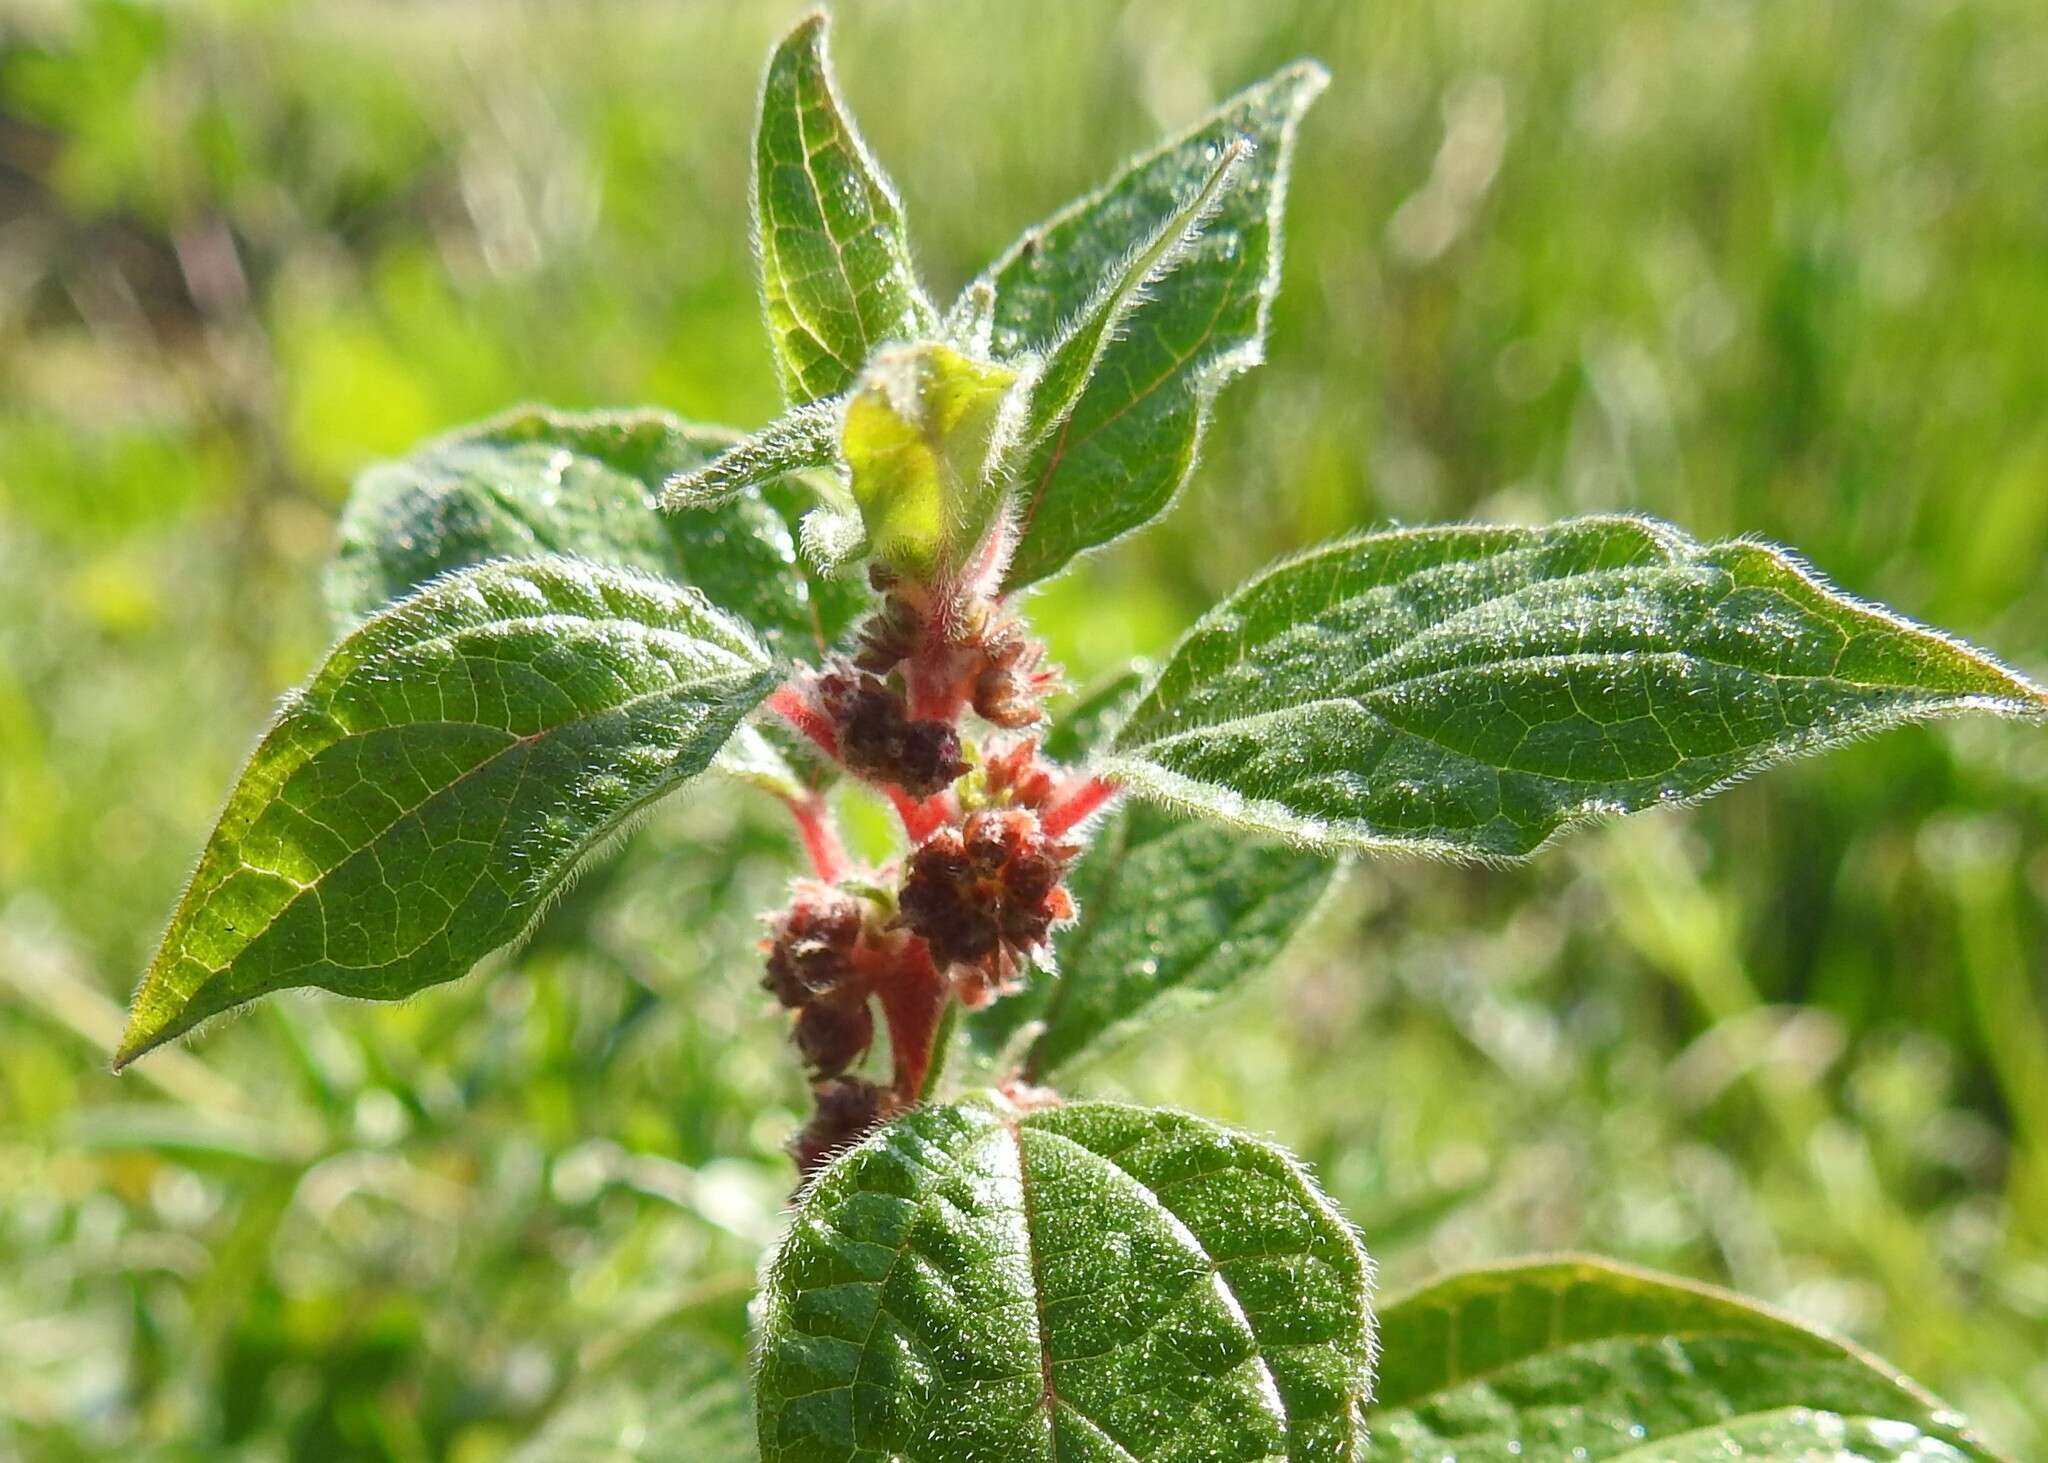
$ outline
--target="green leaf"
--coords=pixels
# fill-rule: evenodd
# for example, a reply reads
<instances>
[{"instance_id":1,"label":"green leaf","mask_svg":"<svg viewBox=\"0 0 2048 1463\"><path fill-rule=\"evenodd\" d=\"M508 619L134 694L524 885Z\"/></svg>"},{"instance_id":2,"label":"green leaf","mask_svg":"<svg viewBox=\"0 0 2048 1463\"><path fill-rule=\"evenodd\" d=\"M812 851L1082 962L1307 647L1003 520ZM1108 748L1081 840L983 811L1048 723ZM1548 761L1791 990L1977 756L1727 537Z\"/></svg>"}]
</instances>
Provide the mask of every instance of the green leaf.
<instances>
[{"instance_id":1,"label":"green leaf","mask_svg":"<svg viewBox=\"0 0 2048 1463\"><path fill-rule=\"evenodd\" d=\"M1729 1294L1591 1259L1567 1258L1504 1265L1451 1276L1389 1305L1381 1314L1381 1365L1364 1459L1396 1463L1443 1458L1473 1463L1566 1459L1628 1463L1809 1463L1952 1463L1993 1458L1957 1416L1878 1360Z\"/></svg>"},{"instance_id":2,"label":"green leaf","mask_svg":"<svg viewBox=\"0 0 2048 1463\"><path fill-rule=\"evenodd\" d=\"M1084 763L1103 749L1134 705L1154 669L1149 662L1141 659L1102 679L1068 703L1058 708L1042 741L1045 756L1070 767Z\"/></svg>"},{"instance_id":3,"label":"green leaf","mask_svg":"<svg viewBox=\"0 0 2048 1463\"><path fill-rule=\"evenodd\" d=\"M1484 858L1524 856L1563 828L1605 814L1694 799L1787 758L1911 721L1971 711L2038 716L2048 712L2048 694L1961 643L1840 593L1778 549L1745 540L1703 546L1664 523L1602 516L1541 528L1461 526L1374 534L1337 543L1278 565L1210 612L1182 639L1118 732L1105 770L1115 778L1176 805L1313 843Z\"/></svg>"},{"instance_id":4,"label":"green leaf","mask_svg":"<svg viewBox=\"0 0 2048 1463\"><path fill-rule=\"evenodd\" d=\"M831 399L795 406L769 426L738 441L703 466L676 473L666 480L659 504L667 513L706 509L728 501L742 491L790 474L833 468L837 463L842 401Z\"/></svg>"},{"instance_id":5,"label":"green leaf","mask_svg":"<svg viewBox=\"0 0 2048 1463\"><path fill-rule=\"evenodd\" d=\"M977 1040L996 1048L1029 1019L1044 1022L1025 1059L1025 1076L1034 1081L1170 1015L1196 1010L1271 964L1318 905L1336 868L1330 857L1142 804L1119 808L1100 830L1068 882L1079 909L1078 924L1058 937L1059 975L1035 974L1025 989L977 1013Z\"/></svg>"},{"instance_id":6,"label":"green leaf","mask_svg":"<svg viewBox=\"0 0 2048 1463\"><path fill-rule=\"evenodd\" d=\"M1181 206L1165 218L1151 236L1122 261L1048 351L1034 381L1022 441L1027 450L1036 449L1052 431L1065 422L1131 315L1143 302L1146 290L1178 264L1183 253L1193 245L1209 214L1253 149L1240 137L1227 145L1208 177Z\"/></svg>"},{"instance_id":7,"label":"green leaf","mask_svg":"<svg viewBox=\"0 0 2048 1463\"><path fill-rule=\"evenodd\" d=\"M846 391L877 345L927 336L937 327L936 314L916 278L900 202L859 137L836 91L826 53L827 16L817 11L799 22L773 52L764 78L756 136L754 201L762 289L767 323L788 400L801 403Z\"/></svg>"},{"instance_id":8,"label":"green leaf","mask_svg":"<svg viewBox=\"0 0 2048 1463\"><path fill-rule=\"evenodd\" d=\"M1258 362L1280 270L1280 224L1295 132L1301 118L1328 80L1320 65L1296 63L1234 97L1188 133L1130 164L1112 182L1026 232L988 271L997 293L992 343L998 358L1051 350L1130 258L1160 236L1241 137L1255 150L1195 241L1170 256L1119 324L1070 415L1025 458L1018 478L1023 531L1006 580L1013 589L1054 574L1077 554L1138 528L1163 512L1191 471L1214 396L1227 379Z\"/></svg>"},{"instance_id":9,"label":"green leaf","mask_svg":"<svg viewBox=\"0 0 2048 1463\"><path fill-rule=\"evenodd\" d=\"M116 1067L229 1007L287 987L313 985L351 996L394 999L463 975L478 959L524 932L581 858L650 801L705 767L743 716L778 680L778 671L747 629L709 606L700 594L650 576L559 558L491 563L441 579L340 642L309 686L292 696L244 769L139 989Z\"/></svg>"},{"instance_id":10,"label":"green leaf","mask_svg":"<svg viewBox=\"0 0 2048 1463\"><path fill-rule=\"evenodd\" d=\"M734 440L729 430L695 425L657 411L569 413L525 408L425 444L407 458L370 469L359 478L341 517L337 555L328 572L328 599L343 629L443 573L496 558L563 555L660 574L702 588L714 602L748 620L780 651L814 657L843 631L867 601L861 586L810 574L797 556L794 523L807 495L736 491L702 512L667 516L656 510L656 496L671 476L700 467Z\"/></svg>"},{"instance_id":11,"label":"green leaf","mask_svg":"<svg viewBox=\"0 0 2048 1463\"><path fill-rule=\"evenodd\" d=\"M1370 1375L1369 1264L1352 1233L1291 1158L1273 1146L1186 1115L1095 1102L1021 1113L991 1093L903 1116L833 1163L805 1195L765 1279L756 1396L765 1463L902 1459L917 1463L1350 1456Z\"/></svg>"},{"instance_id":12,"label":"green leaf","mask_svg":"<svg viewBox=\"0 0 2048 1463\"><path fill-rule=\"evenodd\" d=\"M1000 488L989 475L1006 398L1018 374L1012 369L966 356L946 344L929 342L877 352L846 404L840 445L862 526L863 550L869 555L915 578L951 573L982 540L1000 505Z\"/></svg>"},{"instance_id":13,"label":"green leaf","mask_svg":"<svg viewBox=\"0 0 2048 1463\"><path fill-rule=\"evenodd\" d=\"M671 1333L638 1342L614 1358L578 1376L539 1429L511 1455L511 1463L742 1463L755 1457L746 1376L738 1360L695 1337Z\"/></svg>"},{"instance_id":14,"label":"green leaf","mask_svg":"<svg viewBox=\"0 0 2048 1463\"><path fill-rule=\"evenodd\" d=\"M1025 1075L1035 1081L1169 1016L1200 1008L1271 964L1318 906L1338 866L1327 855L1253 837L1152 806L1125 805L1106 819L1068 881L1078 904L1078 924L1057 938L1058 973L1038 972L1022 989L973 1014L969 1031L984 1053L1008 1053L1027 1026L1039 1025L1022 1056ZM1135 666L1103 682L1057 716L1044 746L1048 756L1070 765L1090 758L1129 711L1141 687L1142 670Z\"/></svg>"}]
</instances>

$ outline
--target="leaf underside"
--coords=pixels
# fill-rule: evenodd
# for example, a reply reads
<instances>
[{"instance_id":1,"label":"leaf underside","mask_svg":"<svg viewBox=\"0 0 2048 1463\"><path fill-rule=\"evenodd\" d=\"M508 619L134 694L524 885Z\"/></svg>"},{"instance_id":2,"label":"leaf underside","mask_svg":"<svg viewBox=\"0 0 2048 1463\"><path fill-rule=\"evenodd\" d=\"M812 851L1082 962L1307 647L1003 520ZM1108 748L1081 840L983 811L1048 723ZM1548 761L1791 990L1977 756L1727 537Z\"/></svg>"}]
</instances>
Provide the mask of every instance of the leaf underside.
<instances>
[{"instance_id":1,"label":"leaf underside","mask_svg":"<svg viewBox=\"0 0 2048 1463\"><path fill-rule=\"evenodd\" d=\"M838 459L838 436L842 403L835 398L798 405L764 428L730 444L701 465L676 471L662 485L659 505L666 513L702 511L730 500L739 492L790 474L834 468Z\"/></svg>"},{"instance_id":2,"label":"leaf underside","mask_svg":"<svg viewBox=\"0 0 2048 1463\"><path fill-rule=\"evenodd\" d=\"M559 558L491 563L447 577L343 639L310 684L291 698L243 772L139 990L116 1066L225 1009L282 988L311 985L352 996L393 999L462 975L482 956L520 935L581 858L647 802L703 769L779 674L749 631L708 605L699 593L650 576Z\"/></svg>"},{"instance_id":3,"label":"leaf underside","mask_svg":"<svg viewBox=\"0 0 2048 1463\"><path fill-rule=\"evenodd\" d=\"M523 408L427 444L406 458L370 469L358 479L340 518L338 548L327 577L328 600L342 630L445 573L494 559L566 556L654 573L702 589L714 603L749 621L777 650L814 659L839 636L867 601L860 585L815 574L803 565L796 550L795 523L808 496L784 484L730 493L713 507L669 516L655 507L669 477L702 466L734 442L729 430L695 425L658 411L575 413Z\"/></svg>"},{"instance_id":4,"label":"leaf underside","mask_svg":"<svg viewBox=\"0 0 2048 1463\"><path fill-rule=\"evenodd\" d=\"M984 1053L1004 1054L1030 1022L1040 1026L1022 1057L1026 1080L1039 1081L1076 1061L1097 1055L1146 1027L1207 1005L1270 965L1322 902L1338 864L1324 854L1254 837L1155 806L1126 804L1106 819L1067 881L1079 907L1077 924L1057 937L1058 972L1041 971L1017 991L972 1014L969 1033ZM1057 715L1044 743L1046 755L1068 765L1082 764L1097 752L1132 706L1145 678L1136 664L1093 688Z\"/></svg>"},{"instance_id":5,"label":"leaf underside","mask_svg":"<svg viewBox=\"0 0 2048 1463\"><path fill-rule=\"evenodd\" d=\"M1294 136L1301 118L1328 81L1322 67L1303 61L1232 97L1193 130L1132 163L1107 185L1026 232L988 271L996 293L992 345L999 358L1051 350L1097 296L1102 283L1195 197L1232 143L1244 138L1254 148L1191 242L1146 287L1145 298L1124 314L1066 420L1023 459L1016 484L1022 533L1005 584L1014 589L1057 573L1078 553L1110 542L1164 512L1191 471L1214 395L1227 379L1258 362L1280 270L1280 223Z\"/></svg>"},{"instance_id":6,"label":"leaf underside","mask_svg":"<svg viewBox=\"0 0 2048 1463\"><path fill-rule=\"evenodd\" d=\"M909 1113L833 1164L800 1202L788 1237L767 1271L756 1394L764 1463L898 1459L916 1463L1347 1457L1359 1435L1358 1412L1370 1379L1369 1265L1349 1229L1280 1150L1189 1116L1092 1102L1019 1115L991 1096Z\"/></svg>"},{"instance_id":7,"label":"leaf underside","mask_svg":"<svg viewBox=\"0 0 2048 1463\"><path fill-rule=\"evenodd\" d=\"M976 1013L975 1036L985 1048L998 1049L1024 1022L1044 1023L1025 1057L1026 1078L1039 1081L1084 1056L1094 1056L1155 1021L1203 1007L1270 965L1319 905L1337 865L1328 855L1264 839L1140 803L1119 809L1101 828L1068 881L1080 913L1076 926L1058 937L1059 974L1038 974L1021 990Z\"/></svg>"},{"instance_id":8,"label":"leaf underside","mask_svg":"<svg viewBox=\"0 0 2048 1463\"><path fill-rule=\"evenodd\" d=\"M1877 1360L1728 1294L1590 1259L1568 1258L1510 1264L1451 1276L1388 1306L1380 1317L1383 1351L1365 1463L1454 1458L1460 1463L1526 1463L1550 1459L1614 1463L1802 1463L1823 1458L1844 1463L1955 1463L1992 1457L1951 1412Z\"/></svg>"},{"instance_id":9,"label":"leaf underside","mask_svg":"<svg viewBox=\"0 0 2048 1463\"><path fill-rule=\"evenodd\" d=\"M1454 526L1366 535L1305 554L1258 577L1197 623L1174 650L1117 733L1106 767L1129 786L1192 810L1321 845L1413 850L1451 857L1504 858L1528 854L1561 829L1596 816L1692 799L1790 757L1903 723L1969 711L2041 716L2048 697L2021 677L1952 639L1839 593L1778 549L1746 540L1704 545L1655 520L1598 516L1541 528Z\"/></svg>"},{"instance_id":10,"label":"leaf underside","mask_svg":"<svg viewBox=\"0 0 2048 1463\"><path fill-rule=\"evenodd\" d=\"M900 202L855 130L835 90L826 53L826 16L818 12L800 21L773 53L764 79L756 133L754 214L767 325L788 400L799 405L849 388L876 345L930 335L937 327L936 315L917 282Z\"/></svg>"}]
</instances>

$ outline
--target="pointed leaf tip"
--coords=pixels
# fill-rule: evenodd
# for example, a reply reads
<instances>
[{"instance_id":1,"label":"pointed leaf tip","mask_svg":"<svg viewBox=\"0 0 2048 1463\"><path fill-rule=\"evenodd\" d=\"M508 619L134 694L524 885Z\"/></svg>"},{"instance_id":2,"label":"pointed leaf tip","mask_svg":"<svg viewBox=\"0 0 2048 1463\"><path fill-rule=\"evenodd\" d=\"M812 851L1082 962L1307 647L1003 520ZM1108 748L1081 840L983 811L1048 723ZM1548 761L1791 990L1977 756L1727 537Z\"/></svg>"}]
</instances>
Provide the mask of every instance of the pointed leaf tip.
<instances>
[{"instance_id":1,"label":"pointed leaf tip","mask_svg":"<svg viewBox=\"0 0 2048 1463\"><path fill-rule=\"evenodd\" d=\"M937 315L916 276L901 201L857 131L834 83L826 45L827 17L821 9L801 18L772 52L763 80L755 139L754 203L761 290L769 332L788 401L798 404L846 390L876 346L887 340L915 338L937 329Z\"/></svg>"},{"instance_id":2,"label":"pointed leaf tip","mask_svg":"<svg viewBox=\"0 0 2048 1463\"><path fill-rule=\"evenodd\" d=\"M1119 729L1108 771L1133 789L1224 820L1316 843L1482 859L1520 858L1564 830L1600 816L1698 799L1772 764L1907 722L1974 712L2038 717L2047 706L2038 687L1959 641L1840 592L1783 551L1745 539L1705 545L1656 520L1607 515L1534 528L1459 525L1365 535L1299 555L1249 582L1186 634Z\"/></svg>"},{"instance_id":3,"label":"pointed leaf tip","mask_svg":"<svg viewBox=\"0 0 2048 1463\"><path fill-rule=\"evenodd\" d=\"M129 1028L114 1059L117 1068L214 1015L280 989L310 985L365 999L397 999L455 977L526 930L581 859L651 801L703 769L781 674L752 633L690 589L644 574L561 558L494 562L443 577L341 641L309 686L292 696L243 771L135 997Z\"/></svg>"},{"instance_id":4,"label":"pointed leaf tip","mask_svg":"<svg viewBox=\"0 0 2048 1463\"><path fill-rule=\"evenodd\" d=\"M1383 1358L1360 1463L1402 1463L1417 1458L1638 1457L1689 1463L1738 1457L1757 1463L1802 1463L1822 1457L1842 1463L1997 1463L1997 1455L1949 1408L1880 1360L1731 1293L1591 1257L1561 1256L1492 1265L1444 1277L1387 1304L1380 1313Z\"/></svg>"},{"instance_id":5,"label":"pointed leaf tip","mask_svg":"<svg viewBox=\"0 0 2048 1463\"><path fill-rule=\"evenodd\" d=\"M1194 239L1151 281L1106 343L1059 431L1045 433L1019 464L1021 535L1005 581L1013 589L1053 575L1077 556L1135 530L1165 511L1194 467L1214 397L1228 379L1257 363L1280 275L1281 227L1294 136L1328 75L1316 62L1297 62L1238 93L1188 131L1132 162L1107 184L1026 231L988 271L997 299L991 342L999 358L1051 350L1101 293L1102 281L1154 239L1236 143L1253 146Z\"/></svg>"}]
</instances>

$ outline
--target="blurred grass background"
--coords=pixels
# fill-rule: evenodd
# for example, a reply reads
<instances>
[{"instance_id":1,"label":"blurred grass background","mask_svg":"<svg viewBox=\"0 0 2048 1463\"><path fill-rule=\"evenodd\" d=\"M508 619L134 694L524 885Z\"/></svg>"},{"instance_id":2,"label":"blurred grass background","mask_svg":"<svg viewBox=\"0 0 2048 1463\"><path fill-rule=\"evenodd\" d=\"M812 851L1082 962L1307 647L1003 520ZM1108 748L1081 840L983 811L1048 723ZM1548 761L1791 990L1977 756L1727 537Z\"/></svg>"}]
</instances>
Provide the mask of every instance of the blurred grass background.
<instances>
[{"instance_id":1,"label":"blurred grass background","mask_svg":"<svg viewBox=\"0 0 2048 1463\"><path fill-rule=\"evenodd\" d=\"M528 1434L586 1353L652 1325L740 1356L755 1257L776 1225L800 1091L755 978L749 910L774 898L792 852L781 828L735 794L686 799L583 885L504 969L390 1010L288 998L113 1080L103 1062L123 1002L235 769L280 690L305 676L325 641L316 577L349 475L373 458L510 403L657 404L745 427L777 407L746 250L747 141L756 68L793 7L615 0L576 5L0 2L0 1457L497 1459ZM1202 471L1178 516L1044 593L1041 618L1076 680L1165 645L1211 598L1277 552L1365 523L1640 507L1706 536L1749 531L1795 545L1838 581L2048 671L2048 11L2032 0L1164 4L848 1L836 32L843 88L908 200L929 279L948 294L1023 226L1237 85L1306 52L1337 76L1304 132L1270 365L1227 393ZM1987 724L1905 732L1773 775L1701 809L1584 836L1511 873L1383 863L1358 875L1293 960L1227 1009L1096 1067L1080 1087L1190 1106L1276 1135L1303 1151L1364 1230L1390 1288L1454 1262L1583 1246L1733 1284L1872 1344L1962 1405L2017 1457L2048 1457L2048 737Z\"/></svg>"}]
</instances>

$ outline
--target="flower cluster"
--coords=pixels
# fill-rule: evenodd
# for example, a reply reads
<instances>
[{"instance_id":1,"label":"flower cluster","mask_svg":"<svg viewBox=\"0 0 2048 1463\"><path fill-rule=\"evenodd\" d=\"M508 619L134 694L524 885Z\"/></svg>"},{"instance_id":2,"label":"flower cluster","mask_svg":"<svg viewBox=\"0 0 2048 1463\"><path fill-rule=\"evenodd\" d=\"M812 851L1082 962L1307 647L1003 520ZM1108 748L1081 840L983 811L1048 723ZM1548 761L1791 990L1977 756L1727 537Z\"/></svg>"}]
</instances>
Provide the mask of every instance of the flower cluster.
<instances>
[{"instance_id":1,"label":"flower cluster","mask_svg":"<svg viewBox=\"0 0 2048 1463\"><path fill-rule=\"evenodd\" d=\"M794 1016L793 1040L808 1069L819 1079L838 1077L865 1055L874 1038L870 978L859 955L867 917L862 900L838 889L809 880L798 882L790 906L772 921L772 935L764 944L767 956L763 986Z\"/></svg>"},{"instance_id":2,"label":"flower cluster","mask_svg":"<svg viewBox=\"0 0 2048 1463\"><path fill-rule=\"evenodd\" d=\"M819 710L835 731L840 759L849 770L872 781L891 784L918 798L929 798L948 787L968 770L957 729L944 719L912 719L902 692L874 675L842 664L827 669L814 680L812 694Z\"/></svg>"},{"instance_id":3,"label":"flower cluster","mask_svg":"<svg viewBox=\"0 0 2048 1463\"><path fill-rule=\"evenodd\" d=\"M1044 662L1043 647L998 600L963 581L939 590L878 569L872 576L883 603L860 629L852 653L800 677L770 703L841 766L891 795L914 845L899 863L847 878L833 837L815 880L798 880L789 906L772 920L763 985L793 1014L792 1039L811 1077L815 1113L791 1146L804 1174L920 1098L943 1008L952 999L972 1009L1017 986L1028 967L1050 965L1052 933L1076 913L1065 878L1081 847L1071 831L1108 794L1105 787L1071 775L1044 756L1033 727L1059 677ZM854 1072L875 1043L878 1007L886 1025L894 1077L885 1085ZM962 732L969 714L987 725L978 748ZM799 817L823 817L814 799Z\"/></svg>"},{"instance_id":4,"label":"flower cluster","mask_svg":"<svg viewBox=\"0 0 2048 1463\"><path fill-rule=\"evenodd\" d=\"M934 962L952 976L955 993L971 1009L1013 988L1026 962L1049 960L1051 931L1074 916L1074 905L1064 885L1065 871L1079 847L1048 838L1034 812L1022 808L974 811L961 825L943 827L911 854L899 896L900 922L925 941Z\"/></svg>"}]
</instances>

